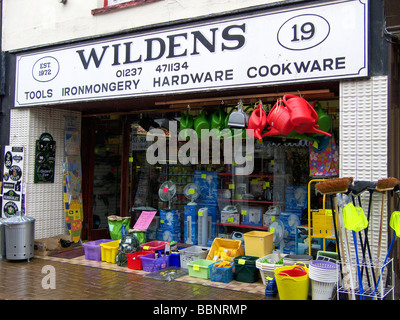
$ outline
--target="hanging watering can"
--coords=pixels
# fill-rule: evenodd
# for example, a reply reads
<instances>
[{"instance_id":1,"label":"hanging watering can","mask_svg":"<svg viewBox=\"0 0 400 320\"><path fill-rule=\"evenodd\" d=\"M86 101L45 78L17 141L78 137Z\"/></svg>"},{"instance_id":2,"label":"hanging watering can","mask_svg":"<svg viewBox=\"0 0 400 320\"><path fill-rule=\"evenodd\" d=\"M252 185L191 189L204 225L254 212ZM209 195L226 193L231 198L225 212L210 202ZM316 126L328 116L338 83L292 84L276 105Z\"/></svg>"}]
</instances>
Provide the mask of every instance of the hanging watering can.
<instances>
[{"instance_id":1,"label":"hanging watering can","mask_svg":"<svg viewBox=\"0 0 400 320\"><path fill-rule=\"evenodd\" d=\"M264 111L263 108L262 104L260 101L257 108L252 112L250 117L249 119L248 128L247 133L252 137L254 137L261 141L262 141L262 138L261 133L266 125L267 123L267 116Z\"/></svg>"},{"instance_id":2,"label":"hanging watering can","mask_svg":"<svg viewBox=\"0 0 400 320\"><path fill-rule=\"evenodd\" d=\"M185 113L187 114L183 114L180 120L180 130L187 129L193 129L194 124L194 120L192 115L189 114L189 112Z\"/></svg>"},{"instance_id":3,"label":"hanging watering can","mask_svg":"<svg viewBox=\"0 0 400 320\"><path fill-rule=\"evenodd\" d=\"M311 126L315 124L318 120L318 115L312 106L303 98L293 95L288 94L283 96L283 102L287 107L290 113L291 119L294 126Z\"/></svg>"},{"instance_id":4,"label":"hanging watering can","mask_svg":"<svg viewBox=\"0 0 400 320\"><path fill-rule=\"evenodd\" d=\"M289 112L285 105L284 105L280 99L273 107L269 113L267 117L267 123L271 126L270 131L262 135L262 137L266 136L277 135L287 135L294 130L294 126L291 121Z\"/></svg>"},{"instance_id":5,"label":"hanging watering can","mask_svg":"<svg viewBox=\"0 0 400 320\"><path fill-rule=\"evenodd\" d=\"M329 115L324 112L321 106L318 102L315 102L312 106L316 112L318 116L318 119L317 124L319 127L319 129L325 132L329 132L329 131L331 128L331 119Z\"/></svg>"},{"instance_id":6,"label":"hanging watering can","mask_svg":"<svg viewBox=\"0 0 400 320\"><path fill-rule=\"evenodd\" d=\"M224 111L219 107L215 112L211 114L210 121L210 125L211 129L216 129L220 131L224 128L226 115Z\"/></svg>"},{"instance_id":7,"label":"hanging watering can","mask_svg":"<svg viewBox=\"0 0 400 320\"><path fill-rule=\"evenodd\" d=\"M204 110L203 110L200 115L197 116L194 121L194 128L199 138L201 138L201 131L202 129L206 129L209 130L210 128L209 122L208 121Z\"/></svg>"}]
</instances>

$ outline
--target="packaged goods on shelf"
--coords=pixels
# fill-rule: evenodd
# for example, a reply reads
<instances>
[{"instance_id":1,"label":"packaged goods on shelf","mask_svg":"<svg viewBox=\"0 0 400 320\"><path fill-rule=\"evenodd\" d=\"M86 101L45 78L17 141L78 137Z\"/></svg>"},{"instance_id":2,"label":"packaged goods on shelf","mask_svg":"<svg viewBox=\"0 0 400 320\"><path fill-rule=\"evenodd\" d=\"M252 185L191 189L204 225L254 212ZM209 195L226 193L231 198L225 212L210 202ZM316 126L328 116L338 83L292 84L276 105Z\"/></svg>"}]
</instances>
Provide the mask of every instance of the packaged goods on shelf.
<instances>
[{"instance_id":1,"label":"packaged goods on shelf","mask_svg":"<svg viewBox=\"0 0 400 320\"><path fill-rule=\"evenodd\" d=\"M308 197L307 196L308 192L306 186L288 186L287 188L286 186L285 199L285 209L288 210L302 211L307 208Z\"/></svg>"},{"instance_id":2,"label":"packaged goods on shelf","mask_svg":"<svg viewBox=\"0 0 400 320\"><path fill-rule=\"evenodd\" d=\"M197 205L186 205L184 208L184 243L189 244L195 245L199 242L196 241L198 236L197 231L198 214L197 212L199 208Z\"/></svg>"},{"instance_id":3,"label":"packaged goods on shelf","mask_svg":"<svg viewBox=\"0 0 400 320\"><path fill-rule=\"evenodd\" d=\"M241 212L240 210L241 216L241 224L247 225L262 226L263 209L262 207L242 206L241 207Z\"/></svg>"},{"instance_id":4,"label":"packaged goods on shelf","mask_svg":"<svg viewBox=\"0 0 400 320\"><path fill-rule=\"evenodd\" d=\"M194 181L200 188L200 195L196 202L201 205L212 205L216 207L217 203L218 175L217 172L205 171L196 170L194 173Z\"/></svg>"}]
</instances>

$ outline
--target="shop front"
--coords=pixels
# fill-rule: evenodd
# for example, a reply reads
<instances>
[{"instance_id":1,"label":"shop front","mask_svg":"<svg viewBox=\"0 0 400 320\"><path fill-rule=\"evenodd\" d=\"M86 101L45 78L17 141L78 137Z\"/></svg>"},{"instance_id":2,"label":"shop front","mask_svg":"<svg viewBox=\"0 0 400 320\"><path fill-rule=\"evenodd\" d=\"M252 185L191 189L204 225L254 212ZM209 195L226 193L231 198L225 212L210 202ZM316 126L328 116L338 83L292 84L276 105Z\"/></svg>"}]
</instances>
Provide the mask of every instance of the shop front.
<instances>
[{"instance_id":1,"label":"shop front","mask_svg":"<svg viewBox=\"0 0 400 320\"><path fill-rule=\"evenodd\" d=\"M377 22L382 17L373 14L368 1L348 0L290 5L228 15L141 30L127 34L111 36L12 55L12 64L15 68L14 105L11 111L10 146L23 146L25 153L25 213L36 218L36 239L65 233L65 203L82 211L82 240L110 238L109 216L130 217L131 228L142 211L157 211L155 218L146 235L147 239L169 241L210 246L215 238L240 238L249 230L274 231L274 246L286 254L309 254L311 250L336 251L335 236L315 237L310 245L307 241L309 212L330 207L329 203L314 191L315 183L331 178L344 177L372 181L387 177L387 112L388 78L374 61L383 59L384 50L371 56L371 46L378 46L380 40L370 34L370 19ZM51 166L42 167L35 146L43 133L50 134L57 147ZM385 223L383 237L386 242L387 227ZM53 179L47 179L46 173L48 168ZM75 228L71 217L69 231ZM207 216L203 229L199 227Z\"/></svg>"}]
</instances>

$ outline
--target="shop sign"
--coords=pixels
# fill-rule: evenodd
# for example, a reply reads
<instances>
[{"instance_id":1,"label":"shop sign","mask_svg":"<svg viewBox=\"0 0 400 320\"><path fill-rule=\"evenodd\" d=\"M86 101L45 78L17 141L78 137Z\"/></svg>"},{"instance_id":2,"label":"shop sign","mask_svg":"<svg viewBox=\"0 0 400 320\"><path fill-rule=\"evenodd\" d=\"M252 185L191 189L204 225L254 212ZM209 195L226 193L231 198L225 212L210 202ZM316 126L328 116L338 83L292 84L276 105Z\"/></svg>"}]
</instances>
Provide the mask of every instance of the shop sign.
<instances>
[{"instance_id":1,"label":"shop sign","mask_svg":"<svg viewBox=\"0 0 400 320\"><path fill-rule=\"evenodd\" d=\"M304 5L287 9L283 8L239 17L234 17L182 26L92 42L74 46L66 46L42 52L18 55L16 59L16 75L15 106L24 106L140 96L168 94L273 85L298 82L368 77L368 0L343 0Z\"/></svg>"},{"instance_id":2,"label":"shop sign","mask_svg":"<svg viewBox=\"0 0 400 320\"><path fill-rule=\"evenodd\" d=\"M23 190L22 186L23 176L23 170L24 156L23 147L11 146L5 146L4 155L2 194L3 201L2 202L2 211L1 215L4 217L10 217L14 215L18 212L22 212L20 213L23 214Z\"/></svg>"}]
</instances>

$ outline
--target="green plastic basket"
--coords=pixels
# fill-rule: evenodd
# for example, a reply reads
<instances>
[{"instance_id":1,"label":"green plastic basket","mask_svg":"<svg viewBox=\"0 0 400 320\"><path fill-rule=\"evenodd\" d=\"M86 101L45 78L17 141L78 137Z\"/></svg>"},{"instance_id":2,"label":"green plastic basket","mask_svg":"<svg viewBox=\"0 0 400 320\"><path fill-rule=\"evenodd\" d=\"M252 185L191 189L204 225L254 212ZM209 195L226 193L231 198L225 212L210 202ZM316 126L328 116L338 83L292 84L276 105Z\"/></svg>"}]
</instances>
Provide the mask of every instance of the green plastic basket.
<instances>
[{"instance_id":1,"label":"green plastic basket","mask_svg":"<svg viewBox=\"0 0 400 320\"><path fill-rule=\"evenodd\" d=\"M215 261L211 260L202 259L198 259L187 264L189 272L189 276L201 278L205 279L209 279L210 277L210 271L209 267L210 265L215 263Z\"/></svg>"}]
</instances>

